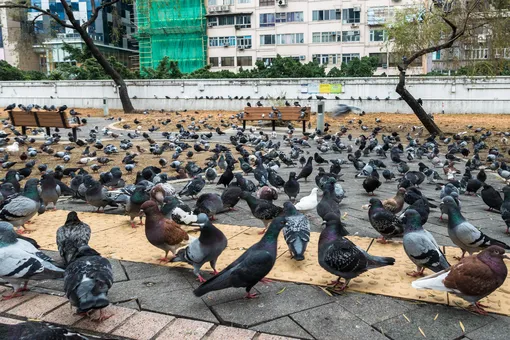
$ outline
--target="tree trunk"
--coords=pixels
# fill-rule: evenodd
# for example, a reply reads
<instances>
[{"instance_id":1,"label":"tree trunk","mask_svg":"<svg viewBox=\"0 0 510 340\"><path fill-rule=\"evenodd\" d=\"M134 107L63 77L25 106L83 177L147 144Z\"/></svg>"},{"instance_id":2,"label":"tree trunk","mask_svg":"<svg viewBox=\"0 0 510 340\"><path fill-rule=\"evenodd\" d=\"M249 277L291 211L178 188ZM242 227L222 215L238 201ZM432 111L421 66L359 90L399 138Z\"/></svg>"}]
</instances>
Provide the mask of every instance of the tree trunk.
<instances>
[{"instance_id":1,"label":"tree trunk","mask_svg":"<svg viewBox=\"0 0 510 340\"><path fill-rule=\"evenodd\" d=\"M136 112L134 108L129 97L127 87L122 77L111 65L95 44L92 39L86 31L86 30L75 24L75 28L78 32L82 38L84 42L89 49L91 53L105 71L112 79L118 87L118 91L121 102L125 113L131 113Z\"/></svg>"},{"instance_id":2,"label":"tree trunk","mask_svg":"<svg viewBox=\"0 0 510 340\"><path fill-rule=\"evenodd\" d=\"M440 136L438 135L442 135L442 131L440 129L435 123L433 119L427 114L423 108L409 91L405 88L406 66L403 67L399 66L400 75L399 76L399 82L396 88L396 91L409 106L430 134Z\"/></svg>"}]
</instances>

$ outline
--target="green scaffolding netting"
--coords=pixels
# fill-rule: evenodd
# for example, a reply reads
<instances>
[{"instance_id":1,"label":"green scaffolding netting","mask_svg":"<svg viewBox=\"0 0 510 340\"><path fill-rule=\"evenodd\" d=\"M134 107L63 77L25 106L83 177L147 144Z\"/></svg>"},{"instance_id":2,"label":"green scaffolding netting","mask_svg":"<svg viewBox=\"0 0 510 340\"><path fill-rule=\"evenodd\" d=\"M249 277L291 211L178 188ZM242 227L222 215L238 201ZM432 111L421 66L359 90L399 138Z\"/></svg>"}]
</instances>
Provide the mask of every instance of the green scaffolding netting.
<instances>
[{"instance_id":1,"label":"green scaffolding netting","mask_svg":"<svg viewBox=\"0 0 510 340\"><path fill-rule=\"evenodd\" d=\"M138 31L140 62L140 68L147 67L157 67L161 59L167 56L172 60L178 61L180 70L187 73L195 70L204 66L206 62L206 25L204 0L148 0L144 1L137 1Z\"/></svg>"}]
</instances>

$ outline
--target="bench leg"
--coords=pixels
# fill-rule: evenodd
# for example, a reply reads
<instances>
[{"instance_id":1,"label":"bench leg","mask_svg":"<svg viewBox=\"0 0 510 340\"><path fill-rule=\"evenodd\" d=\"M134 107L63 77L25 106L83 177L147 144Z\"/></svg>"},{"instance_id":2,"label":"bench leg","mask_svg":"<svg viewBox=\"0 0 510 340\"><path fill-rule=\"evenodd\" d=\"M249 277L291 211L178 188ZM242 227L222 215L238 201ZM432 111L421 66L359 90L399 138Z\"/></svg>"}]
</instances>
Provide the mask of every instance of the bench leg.
<instances>
[{"instance_id":1,"label":"bench leg","mask_svg":"<svg viewBox=\"0 0 510 340\"><path fill-rule=\"evenodd\" d=\"M272 120L272 131L275 131L276 125L276 121L274 120Z\"/></svg>"},{"instance_id":2,"label":"bench leg","mask_svg":"<svg viewBox=\"0 0 510 340\"><path fill-rule=\"evenodd\" d=\"M22 135L26 135L27 126L26 128L26 126L22 126L21 128L22 130Z\"/></svg>"},{"instance_id":3,"label":"bench leg","mask_svg":"<svg viewBox=\"0 0 510 340\"><path fill-rule=\"evenodd\" d=\"M306 131L306 121L303 120L302 124L303 122L303 135Z\"/></svg>"},{"instance_id":4,"label":"bench leg","mask_svg":"<svg viewBox=\"0 0 510 340\"><path fill-rule=\"evenodd\" d=\"M46 127L46 133L49 137L51 134L51 132L49 127Z\"/></svg>"},{"instance_id":5,"label":"bench leg","mask_svg":"<svg viewBox=\"0 0 510 340\"><path fill-rule=\"evenodd\" d=\"M246 120L243 120L243 130L246 130Z\"/></svg>"},{"instance_id":6,"label":"bench leg","mask_svg":"<svg viewBox=\"0 0 510 340\"><path fill-rule=\"evenodd\" d=\"M77 140L77 128L72 128L72 131L74 142L78 141Z\"/></svg>"}]
</instances>

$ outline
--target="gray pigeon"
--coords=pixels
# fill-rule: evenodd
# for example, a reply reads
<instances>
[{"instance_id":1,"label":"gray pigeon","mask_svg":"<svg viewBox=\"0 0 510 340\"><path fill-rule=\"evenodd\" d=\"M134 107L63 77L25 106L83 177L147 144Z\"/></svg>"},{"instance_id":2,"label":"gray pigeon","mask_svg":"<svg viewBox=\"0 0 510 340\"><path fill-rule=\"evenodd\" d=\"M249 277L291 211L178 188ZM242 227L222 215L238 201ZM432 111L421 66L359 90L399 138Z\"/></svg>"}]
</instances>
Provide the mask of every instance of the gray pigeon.
<instances>
[{"instance_id":1,"label":"gray pigeon","mask_svg":"<svg viewBox=\"0 0 510 340\"><path fill-rule=\"evenodd\" d=\"M309 241L310 241L310 222L306 216L296 210L295 206L290 202L284 202L283 211L286 219L285 226L283 230L283 234L292 256L295 260L300 261L305 259L304 255Z\"/></svg>"},{"instance_id":2,"label":"gray pigeon","mask_svg":"<svg viewBox=\"0 0 510 340\"><path fill-rule=\"evenodd\" d=\"M375 198L371 198L369 202L370 206L368 213L369 220L372 226L375 230L381 234L381 238L377 241L381 243L386 243L386 240L393 237L397 237L402 236L404 229L403 223L396 215L389 211L384 208L380 200Z\"/></svg>"},{"instance_id":3,"label":"gray pigeon","mask_svg":"<svg viewBox=\"0 0 510 340\"><path fill-rule=\"evenodd\" d=\"M11 223L5 222L0 222L0 278L7 281L12 285L13 291L11 295L3 296L3 300L21 296L20 293L27 290L27 284L29 280L42 280L63 278L64 274L64 270L54 265L52 259L37 249L33 243L18 237ZM24 283L23 287L20 286Z\"/></svg>"},{"instance_id":4,"label":"gray pigeon","mask_svg":"<svg viewBox=\"0 0 510 340\"><path fill-rule=\"evenodd\" d=\"M73 211L68 214L65 224L57 230L56 240L58 249L61 257L64 260L65 266L72 262L76 258L79 248L88 244L91 234L90 226L79 219L76 212Z\"/></svg>"},{"instance_id":5,"label":"gray pigeon","mask_svg":"<svg viewBox=\"0 0 510 340\"><path fill-rule=\"evenodd\" d=\"M447 196L451 196L452 191L453 192L456 192L458 195L460 190L451 183L448 183L441 188L440 197L442 199Z\"/></svg>"},{"instance_id":6,"label":"gray pigeon","mask_svg":"<svg viewBox=\"0 0 510 340\"><path fill-rule=\"evenodd\" d=\"M417 270L406 274L413 277L422 276L425 268L437 273L450 267L444 255L441 251L435 239L428 231L424 229L421 223L421 216L416 210L408 209L405 213L405 223L403 241L403 247L410 260L417 266Z\"/></svg>"},{"instance_id":7,"label":"gray pigeon","mask_svg":"<svg viewBox=\"0 0 510 340\"><path fill-rule=\"evenodd\" d=\"M48 207L50 202L53 206L53 209L56 210L56 204L61 194L61 190L56 181L52 173L44 173L40 182L41 186L40 191L40 196L45 206Z\"/></svg>"},{"instance_id":8,"label":"gray pigeon","mask_svg":"<svg viewBox=\"0 0 510 340\"><path fill-rule=\"evenodd\" d=\"M97 207L97 212L99 213L102 207L104 212L104 206L111 206L116 207L118 206L111 197L108 196L108 190L101 185L99 181L92 180L89 184L85 193L85 198L88 204L93 205L91 206Z\"/></svg>"},{"instance_id":9,"label":"gray pigeon","mask_svg":"<svg viewBox=\"0 0 510 340\"><path fill-rule=\"evenodd\" d=\"M201 195L197 200L196 205L194 211L195 214L204 213L212 220L216 220L215 219L214 215L223 210L223 203L220 196L215 193L207 193Z\"/></svg>"},{"instance_id":10,"label":"gray pigeon","mask_svg":"<svg viewBox=\"0 0 510 340\"><path fill-rule=\"evenodd\" d=\"M462 259L467 251L471 255L475 252L482 250L492 245L496 245L510 251L510 248L507 244L489 237L479 230L465 219L461 213L459 208L451 196L447 196L443 199L443 203L447 210L448 216L448 233L453 243L462 249Z\"/></svg>"},{"instance_id":11,"label":"gray pigeon","mask_svg":"<svg viewBox=\"0 0 510 340\"><path fill-rule=\"evenodd\" d=\"M108 291L113 284L113 273L111 264L107 259L102 257L93 249L86 245L79 248L75 260L68 265L65 271L64 282L64 288L66 295L72 306L77 307L77 313L84 313L88 314L94 310L99 309L100 313L99 317L96 321L102 321L107 319L113 315L105 315L103 309L109 305L108 295Z\"/></svg>"},{"instance_id":12,"label":"gray pigeon","mask_svg":"<svg viewBox=\"0 0 510 340\"><path fill-rule=\"evenodd\" d=\"M41 204L38 189L38 179L32 178L26 182L23 193L10 196L4 200L0 206L0 220L11 223L15 227L23 226L26 222L36 215L41 206Z\"/></svg>"},{"instance_id":13,"label":"gray pigeon","mask_svg":"<svg viewBox=\"0 0 510 340\"><path fill-rule=\"evenodd\" d=\"M180 196L189 196L192 198L196 198L196 195L201 192L205 185L205 181L202 177L201 175L197 175L185 185L185 187L177 194Z\"/></svg>"},{"instance_id":14,"label":"gray pigeon","mask_svg":"<svg viewBox=\"0 0 510 340\"><path fill-rule=\"evenodd\" d=\"M450 196L453 198L459 209L460 211L462 207L459 199L459 195L456 191L452 191L448 196ZM447 207L441 202L439 206L441 212L440 219L442 222L443 218L443 214L447 214ZM445 195L444 197L440 197L442 198L446 197Z\"/></svg>"},{"instance_id":15,"label":"gray pigeon","mask_svg":"<svg viewBox=\"0 0 510 340\"><path fill-rule=\"evenodd\" d=\"M205 263L209 262L213 270L214 275L219 274L216 270L216 263L217 259L227 246L227 239L223 233L211 223L205 214L202 213L198 215L198 219L203 223L199 223L200 227L200 237L192 240L186 248L180 248L172 262L185 262L193 266L194 270L193 271L200 283L207 281L200 275L200 269Z\"/></svg>"}]
</instances>

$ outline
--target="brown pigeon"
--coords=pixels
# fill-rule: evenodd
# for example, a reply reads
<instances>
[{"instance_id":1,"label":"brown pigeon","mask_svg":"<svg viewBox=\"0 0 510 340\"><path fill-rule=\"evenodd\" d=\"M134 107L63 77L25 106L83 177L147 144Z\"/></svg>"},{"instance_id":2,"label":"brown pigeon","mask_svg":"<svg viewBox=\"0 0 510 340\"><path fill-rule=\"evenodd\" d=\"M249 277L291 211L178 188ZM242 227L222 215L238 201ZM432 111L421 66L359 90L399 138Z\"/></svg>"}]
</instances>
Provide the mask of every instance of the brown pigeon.
<instances>
[{"instance_id":1,"label":"brown pigeon","mask_svg":"<svg viewBox=\"0 0 510 340\"><path fill-rule=\"evenodd\" d=\"M391 198L384 200L383 201L383 207L387 210L395 214L401 211L404 205L404 196L406 192L406 188L399 188L395 196Z\"/></svg>"},{"instance_id":2,"label":"brown pigeon","mask_svg":"<svg viewBox=\"0 0 510 340\"><path fill-rule=\"evenodd\" d=\"M413 287L419 289L431 289L450 292L471 303L470 310L480 314L486 315L487 313L483 308L488 306L481 305L478 301L492 293L504 283L507 275L507 267L502 259L509 259L502 247L492 245L476 255L465 257L457 264L445 270L412 282Z\"/></svg>"},{"instance_id":3,"label":"brown pigeon","mask_svg":"<svg viewBox=\"0 0 510 340\"><path fill-rule=\"evenodd\" d=\"M176 224L173 220L167 219L165 217L160 211L156 202L151 200L149 200L142 204L141 208L146 216L145 229L146 237L151 244L165 251L165 256L159 260L162 262L168 262L174 258L177 249L184 245L183 241L188 241L189 237L187 233ZM172 258L168 260L168 252L172 251Z\"/></svg>"}]
</instances>

